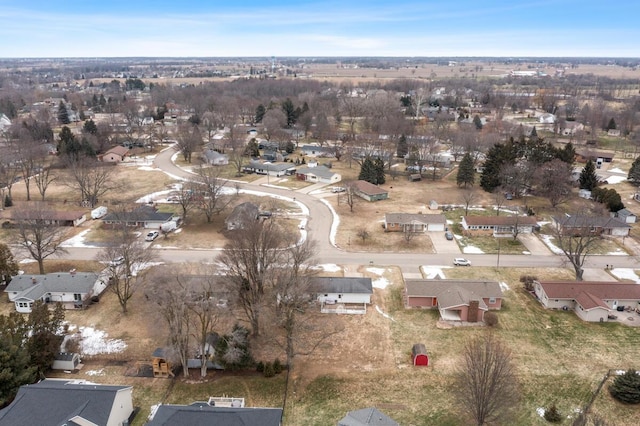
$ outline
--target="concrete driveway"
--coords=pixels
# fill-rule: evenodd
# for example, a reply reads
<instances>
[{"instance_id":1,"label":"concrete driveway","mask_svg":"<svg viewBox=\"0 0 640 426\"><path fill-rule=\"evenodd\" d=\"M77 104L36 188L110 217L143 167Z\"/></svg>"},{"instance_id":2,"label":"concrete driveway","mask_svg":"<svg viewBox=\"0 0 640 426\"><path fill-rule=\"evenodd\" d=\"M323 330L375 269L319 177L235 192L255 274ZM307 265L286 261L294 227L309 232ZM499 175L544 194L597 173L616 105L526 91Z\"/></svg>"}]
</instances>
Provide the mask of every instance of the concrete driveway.
<instances>
[{"instance_id":1,"label":"concrete driveway","mask_svg":"<svg viewBox=\"0 0 640 426\"><path fill-rule=\"evenodd\" d=\"M460 247L459 247L455 238L455 236L453 240L447 240L444 231L429 231L427 233L431 239L436 253L443 253L460 254L461 252Z\"/></svg>"},{"instance_id":2,"label":"concrete driveway","mask_svg":"<svg viewBox=\"0 0 640 426\"><path fill-rule=\"evenodd\" d=\"M544 242L539 239L536 234L530 233L520 233L518 236L519 241L526 247L530 254L535 255L548 255L552 254L551 252Z\"/></svg>"}]
</instances>

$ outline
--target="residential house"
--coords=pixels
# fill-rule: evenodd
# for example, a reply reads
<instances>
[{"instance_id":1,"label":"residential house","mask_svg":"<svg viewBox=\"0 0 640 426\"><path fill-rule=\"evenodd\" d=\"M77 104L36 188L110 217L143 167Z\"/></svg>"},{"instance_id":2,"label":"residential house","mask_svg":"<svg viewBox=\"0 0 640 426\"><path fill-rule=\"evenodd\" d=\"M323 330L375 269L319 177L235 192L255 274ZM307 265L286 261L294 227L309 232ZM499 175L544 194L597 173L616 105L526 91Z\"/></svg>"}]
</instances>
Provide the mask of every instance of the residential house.
<instances>
[{"instance_id":1,"label":"residential house","mask_svg":"<svg viewBox=\"0 0 640 426\"><path fill-rule=\"evenodd\" d=\"M464 231L470 231L474 233L491 233L495 236L512 236L517 229L518 233L532 233L537 225L536 217L519 215L519 216L464 216L461 223Z\"/></svg>"},{"instance_id":2,"label":"residential house","mask_svg":"<svg viewBox=\"0 0 640 426\"><path fill-rule=\"evenodd\" d=\"M201 426L236 426L246 425L277 426L281 426L282 408L271 408L223 407L216 405L211 405L206 402L195 402L190 405L177 405L163 404L159 405L151 415L149 421L145 424L148 426L169 426L178 425Z\"/></svg>"},{"instance_id":3,"label":"residential house","mask_svg":"<svg viewBox=\"0 0 640 426\"><path fill-rule=\"evenodd\" d=\"M255 173L259 174L279 177L287 175L294 175L296 168L295 164L291 163L278 163L262 162L254 160L251 160L248 165L243 166L243 171L250 173Z\"/></svg>"},{"instance_id":4,"label":"residential house","mask_svg":"<svg viewBox=\"0 0 640 426\"><path fill-rule=\"evenodd\" d=\"M321 303L321 311L324 313L356 313L361 314L366 312L366 305L371 304L371 297L373 290L371 278L361 277L315 277L311 279L309 289L314 299Z\"/></svg>"},{"instance_id":5,"label":"residential house","mask_svg":"<svg viewBox=\"0 0 640 426\"><path fill-rule=\"evenodd\" d=\"M622 221L628 224L636 223L637 219L637 215L632 212L626 208L623 208L615 213L616 217Z\"/></svg>"},{"instance_id":6,"label":"residential house","mask_svg":"<svg viewBox=\"0 0 640 426\"><path fill-rule=\"evenodd\" d=\"M225 220L225 226L227 230L243 229L246 224L250 222L254 222L258 219L259 211L259 207L255 204L250 202L246 202L235 206L233 210Z\"/></svg>"},{"instance_id":7,"label":"residential house","mask_svg":"<svg viewBox=\"0 0 640 426\"><path fill-rule=\"evenodd\" d=\"M341 175L324 166L308 167L309 166L296 169L296 179L306 181L317 183L324 183L329 184L336 183L341 181Z\"/></svg>"},{"instance_id":8,"label":"residential house","mask_svg":"<svg viewBox=\"0 0 640 426\"><path fill-rule=\"evenodd\" d=\"M18 212L13 210L11 213L11 219L13 222L30 221L36 221L39 223L43 222L48 225L57 226L78 226L87 220L86 212L82 211L65 211L43 210L22 210Z\"/></svg>"},{"instance_id":9,"label":"residential house","mask_svg":"<svg viewBox=\"0 0 640 426\"><path fill-rule=\"evenodd\" d=\"M562 127L561 133L565 136L572 136L579 132L584 130L585 126L581 123L573 121L565 121L563 129Z\"/></svg>"},{"instance_id":10,"label":"residential house","mask_svg":"<svg viewBox=\"0 0 640 426\"><path fill-rule=\"evenodd\" d=\"M300 147L302 155L310 157L333 157L335 150L335 148L328 146L304 145Z\"/></svg>"},{"instance_id":11,"label":"residential house","mask_svg":"<svg viewBox=\"0 0 640 426\"><path fill-rule=\"evenodd\" d=\"M364 180L357 180L353 185L354 194L368 201L375 201L384 200L388 198L388 191L385 190Z\"/></svg>"},{"instance_id":12,"label":"residential house","mask_svg":"<svg viewBox=\"0 0 640 426\"><path fill-rule=\"evenodd\" d=\"M405 306L409 308L421 308L438 309L443 320L470 322L483 321L485 312L489 310L500 310L503 294L498 282L492 281L457 280L437 280L406 280L404 292Z\"/></svg>"},{"instance_id":13,"label":"residential house","mask_svg":"<svg viewBox=\"0 0 640 426\"><path fill-rule=\"evenodd\" d=\"M10 405L0 411L0 424L16 426L45 426L78 425L87 426L91 425L112 426L119 426L130 423L134 414L131 386L103 385L80 380L54 379L46 379L35 384L21 386L16 397Z\"/></svg>"},{"instance_id":14,"label":"residential house","mask_svg":"<svg viewBox=\"0 0 640 426\"><path fill-rule=\"evenodd\" d=\"M545 308L554 309L573 310L583 321L596 322L605 322L609 320L608 315L613 311L629 309L634 311L640 307L640 285L633 283L578 281L565 282L551 281L534 281L533 286L535 295Z\"/></svg>"},{"instance_id":15,"label":"residential house","mask_svg":"<svg viewBox=\"0 0 640 426\"><path fill-rule=\"evenodd\" d=\"M108 150L104 153L98 156L99 160L103 162L107 162L116 163L122 162L129 154L129 148L122 146L114 146Z\"/></svg>"},{"instance_id":16,"label":"residential house","mask_svg":"<svg viewBox=\"0 0 640 426\"><path fill-rule=\"evenodd\" d=\"M408 231L415 232L440 231L445 231L446 225L446 217L441 214L430 214L392 213L386 213L385 218L384 227L387 232L404 232Z\"/></svg>"},{"instance_id":17,"label":"residential house","mask_svg":"<svg viewBox=\"0 0 640 426\"><path fill-rule=\"evenodd\" d=\"M374 407L370 407L362 409L348 412L345 417L339 420L338 426L399 426L399 423L394 420Z\"/></svg>"},{"instance_id":18,"label":"residential house","mask_svg":"<svg viewBox=\"0 0 640 426\"><path fill-rule=\"evenodd\" d=\"M599 235L628 236L631 230L631 226L619 218L614 218L607 216L593 216L576 215L572 216L553 217L554 224L560 227L561 234L569 233L578 234L582 234L587 231L592 234Z\"/></svg>"},{"instance_id":19,"label":"residential house","mask_svg":"<svg viewBox=\"0 0 640 426\"><path fill-rule=\"evenodd\" d=\"M210 165L220 166L229 164L229 159L228 155L219 153L220 152L210 149L205 149L202 154L202 160L206 163Z\"/></svg>"},{"instance_id":20,"label":"residential house","mask_svg":"<svg viewBox=\"0 0 640 426\"><path fill-rule=\"evenodd\" d=\"M600 164L605 163L611 163L615 155L614 153L606 151L594 150L586 149L588 150L584 150L576 151L576 155L575 160L580 163L585 163L590 160L596 163L600 162Z\"/></svg>"},{"instance_id":21,"label":"residential house","mask_svg":"<svg viewBox=\"0 0 640 426\"><path fill-rule=\"evenodd\" d=\"M42 275L15 275L4 291L8 294L9 301L14 302L17 313L30 313L32 305L37 299L47 303L61 303L65 309L80 309L86 306L89 299L94 296L98 296L103 292L107 285L96 273L81 273L75 272L63 273L59 272Z\"/></svg>"},{"instance_id":22,"label":"residential house","mask_svg":"<svg viewBox=\"0 0 640 426\"><path fill-rule=\"evenodd\" d=\"M554 124L556 121L556 116L553 114L547 113L543 113L545 114L541 114L538 118L539 123L544 124Z\"/></svg>"},{"instance_id":23,"label":"residential house","mask_svg":"<svg viewBox=\"0 0 640 426\"><path fill-rule=\"evenodd\" d=\"M131 211L121 212L112 212L107 214L103 219L104 224L108 227L113 227L117 225L123 225L131 227L141 227L149 229L161 229L162 225L170 221L179 219L172 213L166 213L158 212L155 207L148 205L143 205Z\"/></svg>"}]
</instances>

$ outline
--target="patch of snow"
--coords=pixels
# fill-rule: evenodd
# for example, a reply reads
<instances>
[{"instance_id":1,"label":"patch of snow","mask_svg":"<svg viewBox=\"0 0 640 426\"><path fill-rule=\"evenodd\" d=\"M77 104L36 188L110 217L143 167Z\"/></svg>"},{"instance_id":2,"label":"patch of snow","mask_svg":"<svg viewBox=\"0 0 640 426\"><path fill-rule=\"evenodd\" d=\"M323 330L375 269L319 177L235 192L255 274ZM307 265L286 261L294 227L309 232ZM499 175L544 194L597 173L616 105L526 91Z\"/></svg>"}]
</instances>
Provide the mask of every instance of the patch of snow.
<instances>
[{"instance_id":1,"label":"patch of snow","mask_svg":"<svg viewBox=\"0 0 640 426\"><path fill-rule=\"evenodd\" d=\"M23 259L18 262L19 264L23 264L34 263L37 261L33 259Z\"/></svg>"},{"instance_id":2,"label":"patch of snow","mask_svg":"<svg viewBox=\"0 0 640 426\"><path fill-rule=\"evenodd\" d=\"M376 311L382 315L386 318L390 319L390 320L395 322L395 321L392 317L385 313L376 305L375 307Z\"/></svg>"},{"instance_id":3,"label":"patch of snow","mask_svg":"<svg viewBox=\"0 0 640 426\"><path fill-rule=\"evenodd\" d=\"M63 247L84 247L91 246L84 243L86 242L84 242L86 234L90 232L91 228L84 230L77 235L65 241L60 245Z\"/></svg>"},{"instance_id":4,"label":"patch of snow","mask_svg":"<svg viewBox=\"0 0 640 426\"><path fill-rule=\"evenodd\" d=\"M542 240L547 246L554 254L564 254L562 250L551 241L555 238L553 237L554 236L541 234L540 237Z\"/></svg>"},{"instance_id":5,"label":"patch of snow","mask_svg":"<svg viewBox=\"0 0 640 426\"><path fill-rule=\"evenodd\" d=\"M634 270L630 268L615 268L609 271L616 277L620 279L627 279L635 282L639 284L640 284L640 278Z\"/></svg>"},{"instance_id":6,"label":"patch of snow","mask_svg":"<svg viewBox=\"0 0 640 426\"><path fill-rule=\"evenodd\" d=\"M537 414L541 417L544 417L545 411L546 411L545 408L539 407L536 410Z\"/></svg>"},{"instance_id":7,"label":"patch of snow","mask_svg":"<svg viewBox=\"0 0 640 426\"><path fill-rule=\"evenodd\" d=\"M160 171L162 170L153 167L145 166L140 166L142 167L138 167L137 170L146 171Z\"/></svg>"},{"instance_id":8,"label":"patch of snow","mask_svg":"<svg viewBox=\"0 0 640 426\"><path fill-rule=\"evenodd\" d=\"M182 232L182 228L178 228L173 231L175 234Z\"/></svg>"},{"instance_id":9,"label":"patch of snow","mask_svg":"<svg viewBox=\"0 0 640 426\"><path fill-rule=\"evenodd\" d=\"M627 178L623 176L617 176L613 175L606 178L606 182L609 184L617 184L623 182L627 180Z\"/></svg>"},{"instance_id":10,"label":"patch of snow","mask_svg":"<svg viewBox=\"0 0 640 426\"><path fill-rule=\"evenodd\" d=\"M504 212L516 215L519 213L518 211L505 208L498 208L495 206L494 205L493 210L499 210L500 212Z\"/></svg>"},{"instance_id":11,"label":"patch of snow","mask_svg":"<svg viewBox=\"0 0 640 426\"><path fill-rule=\"evenodd\" d=\"M446 278L442 270L442 269L449 268L451 267L447 266L430 266L424 265L420 267L420 268L422 272L426 277L428 279L434 279L438 277L441 279L446 279Z\"/></svg>"},{"instance_id":12,"label":"patch of snow","mask_svg":"<svg viewBox=\"0 0 640 426\"><path fill-rule=\"evenodd\" d=\"M619 248L615 250L617 251L607 253L607 255L625 256L628 256L628 253L623 250Z\"/></svg>"},{"instance_id":13,"label":"patch of snow","mask_svg":"<svg viewBox=\"0 0 640 426\"><path fill-rule=\"evenodd\" d=\"M463 253L470 254L481 254L485 253L479 248L474 246L467 246L463 248Z\"/></svg>"},{"instance_id":14,"label":"patch of snow","mask_svg":"<svg viewBox=\"0 0 640 426\"><path fill-rule=\"evenodd\" d=\"M448 224L453 224L454 223L453 220L451 220L447 219L446 222Z\"/></svg>"},{"instance_id":15,"label":"patch of snow","mask_svg":"<svg viewBox=\"0 0 640 426\"><path fill-rule=\"evenodd\" d=\"M628 173L618 168L615 168L607 170L611 173L617 173L627 175Z\"/></svg>"},{"instance_id":16,"label":"patch of snow","mask_svg":"<svg viewBox=\"0 0 640 426\"><path fill-rule=\"evenodd\" d=\"M380 277L382 278L379 278L372 280L372 286L375 288L383 289L387 287L390 283L389 282L386 278Z\"/></svg>"},{"instance_id":17,"label":"patch of snow","mask_svg":"<svg viewBox=\"0 0 640 426\"><path fill-rule=\"evenodd\" d=\"M530 255L532 253L529 251L523 251L522 254L526 255Z\"/></svg>"},{"instance_id":18,"label":"patch of snow","mask_svg":"<svg viewBox=\"0 0 640 426\"><path fill-rule=\"evenodd\" d=\"M468 210L474 210L481 211L485 211L486 209L482 207L469 207Z\"/></svg>"},{"instance_id":19,"label":"patch of snow","mask_svg":"<svg viewBox=\"0 0 640 426\"><path fill-rule=\"evenodd\" d=\"M329 237L330 241L330 243L334 246L336 246L336 240L335 242L338 227L340 223L340 221L339 217L331 205L327 200L323 199L319 200L324 203L329 209L331 212L333 219Z\"/></svg>"},{"instance_id":20,"label":"patch of snow","mask_svg":"<svg viewBox=\"0 0 640 426\"><path fill-rule=\"evenodd\" d=\"M98 370L90 370L85 372L86 375L91 376L105 376L103 368Z\"/></svg>"},{"instance_id":21,"label":"patch of snow","mask_svg":"<svg viewBox=\"0 0 640 426\"><path fill-rule=\"evenodd\" d=\"M543 226L552 222L548 221L538 221L537 223L539 226Z\"/></svg>"},{"instance_id":22,"label":"patch of snow","mask_svg":"<svg viewBox=\"0 0 640 426\"><path fill-rule=\"evenodd\" d=\"M339 266L335 264L321 264L316 266L320 267L319 268L327 272L337 272L342 270L343 269Z\"/></svg>"},{"instance_id":23,"label":"patch of snow","mask_svg":"<svg viewBox=\"0 0 640 426\"><path fill-rule=\"evenodd\" d=\"M367 271L377 275L383 275L386 270L386 269L383 268L369 267L365 269L367 270Z\"/></svg>"},{"instance_id":24,"label":"patch of snow","mask_svg":"<svg viewBox=\"0 0 640 426\"><path fill-rule=\"evenodd\" d=\"M142 197L137 200L136 199L136 203L147 203L152 202L156 199L167 195L172 191L170 190L162 190L164 191L159 191Z\"/></svg>"},{"instance_id":25,"label":"patch of snow","mask_svg":"<svg viewBox=\"0 0 640 426\"><path fill-rule=\"evenodd\" d=\"M499 282L499 287L500 285L501 290L506 291L510 290L510 288L506 282Z\"/></svg>"},{"instance_id":26,"label":"patch of snow","mask_svg":"<svg viewBox=\"0 0 640 426\"><path fill-rule=\"evenodd\" d=\"M117 353L123 352L127 346L125 342L119 339L108 339L108 335L105 331L97 330L92 327L79 327L79 332L81 336L80 347L80 352L85 355L91 355Z\"/></svg>"},{"instance_id":27,"label":"patch of snow","mask_svg":"<svg viewBox=\"0 0 640 426\"><path fill-rule=\"evenodd\" d=\"M145 263L136 263L132 265L131 270L131 275L135 277L140 272L150 267L160 265L164 263L165 262L147 262Z\"/></svg>"}]
</instances>

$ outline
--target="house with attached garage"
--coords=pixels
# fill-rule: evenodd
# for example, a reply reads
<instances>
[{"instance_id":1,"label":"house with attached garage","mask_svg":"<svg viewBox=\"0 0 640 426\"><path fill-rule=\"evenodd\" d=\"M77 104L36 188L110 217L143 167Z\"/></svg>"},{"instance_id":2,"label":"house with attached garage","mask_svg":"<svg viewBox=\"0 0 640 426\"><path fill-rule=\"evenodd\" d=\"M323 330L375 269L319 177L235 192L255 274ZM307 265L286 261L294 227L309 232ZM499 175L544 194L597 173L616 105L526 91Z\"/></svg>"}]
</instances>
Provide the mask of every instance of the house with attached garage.
<instances>
[{"instance_id":1,"label":"house with attached garage","mask_svg":"<svg viewBox=\"0 0 640 426\"><path fill-rule=\"evenodd\" d=\"M46 210L20 210L20 211L11 211L11 222L17 223L22 222L35 222L39 223L43 222L47 225L58 226L66 226L75 227L80 225L87 220L86 211L68 211Z\"/></svg>"},{"instance_id":2,"label":"house with attached garage","mask_svg":"<svg viewBox=\"0 0 640 426\"><path fill-rule=\"evenodd\" d=\"M155 207L148 205L143 205L131 211L116 212L112 212L103 217L103 221L106 227L112 227L124 225L131 227L142 227L148 229L161 229L162 225L170 221L174 221L178 219L173 213L168 213L158 212Z\"/></svg>"},{"instance_id":3,"label":"house with attached garage","mask_svg":"<svg viewBox=\"0 0 640 426\"><path fill-rule=\"evenodd\" d=\"M46 379L37 383L21 386L15 398L11 404L0 411L0 424L16 426L53 426L68 425L91 426L89 425L119 426L131 423L135 415L133 407L132 386L103 385L80 380L54 379Z\"/></svg>"},{"instance_id":4,"label":"house with attached garage","mask_svg":"<svg viewBox=\"0 0 640 426\"><path fill-rule=\"evenodd\" d=\"M285 176L289 176L294 174L296 169L295 164L291 163L280 163L262 162L254 160L251 160L248 165L243 166L243 171L249 173L254 173L262 175L266 175L278 177Z\"/></svg>"},{"instance_id":5,"label":"house with attached garage","mask_svg":"<svg viewBox=\"0 0 640 426\"><path fill-rule=\"evenodd\" d=\"M312 277L310 283L309 290L314 299L321 303L321 312L326 313L345 313L362 314L366 313L366 306L371 303L371 296L373 292L372 282L371 278L361 277Z\"/></svg>"},{"instance_id":6,"label":"house with attached garage","mask_svg":"<svg viewBox=\"0 0 640 426\"><path fill-rule=\"evenodd\" d=\"M582 234L586 232L596 235L628 236L632 226L618 218L614 218L609 216L590 216L580 215L566 216L553 217L554 224L559 227L562 234Z\"/></svg>"},{"instance_id":7,"label":"house with attached garage","mask_svg":"<svg viewBox=\"0 0 640 426\"><path fill-rule=\"evenodd\" d=\"M640 285L633 283L578 281L565 282L551 281L534 281L533 290L536 297L545 308L554 309L571 310L582 320L592 322L605 322L609 319L608 315L613 312L631 310L639 312L640 304Z\"/></svg>"},{"instance_id":8,"label":"house with attached garage","mask_svg":"<svg viewBox=\"0 0 640 426\"><path fill-rule=\"evenodd\" d=\"M338 173L333 172L333 171L325 166L318 166L312 167L306 166L308 167L299 167L295 173L298 180L306 181L316 183L324 183L329 184L336 183L341 181L341 175Z\"/></svg>"},{"instance_id":9,"label":"house with attached garage","mask_svg":"<svg viewBox=\"0 0 640 426\"><path fill-rule=\"evenodd\" d=\"M464 230L473 233L489 233L496 237L501 236L512 236L517 228L518 233L532 233L537 225L537 219L532 216L525 216L522 215L518 216L464 216L461 223Z\"/></svg>"},{"instance_id":10,"label":"house with attached garage","mask_svg":"<svg viewBox=\"0 0 640 426\"><path fill-rule=\"evenodd\" d=\"M122 146L116 146L111 148L102 154L99 155L98 158L100 161L105 162L118 163L124 161L127 156L129 156L129 148Z\"/></svg>"},{"instance_id":11,"label":"house with attached garage","mask_svg":"<svg viewBox=\"0 0 640 426\"><path fill-rule=\"evenodd\" d=\"M362 409L348 412L342 419L338 421L338 426L399 426L399 423L394 420L374 407L369 407Z\"/></svg>"},{"instance_id":12,"label":"house with attached garage","mask_svg":"<svg viewBox=\"0 0 640 426\"><path fill-rule=\"evenodd\" d=\"M500 310L503 294L498 281L452 280L409 280L405 281L404 300L406 308L417 308L438 309L443 320L469 322L479 322L484 320L484 313L489 310Z\"/></svg>"},{"instance_id":13,"label":"house with attached garage","mask_svg":"<svg viewBox=\"0 0 640 426\"><path fill-rule=\"evenodd\" d=\"M282 408L258 408L235 406L219 406L218 402L213 403L203 402L195 402L190 405L179 405L161 404L152 412L146 426L166 426L181 425L198 426L235 425L239 426L244 425L281 426Z\"/></svg>"},{"instance_id":14,"label":"house with attached garage","mask_svg":"<svg viewBox=\"0 0 640 426\"><path fill-rule=\"evenodd\" d=\"M368 201L375 201L384 200L388 198L388 191L385 190L375 185L363 180L359 180L353 183L353 190L355 194L364 199Z\"/></svg>"},{"instance_id":15,"label":"house with attached garage","mask_svg":"<svg viewBox=\"0 0 640 426\"><path fill-rule=\"evenodd\" d=\"M419 214L403 213L387 213L385 216L384 227L386 232L416 232L439 231L445 231L446 225L446 217L441 214Z\"/></svg>"},{"instance_id":16,"label":"house with attached garage","mask_svg":"<svg viewBox=\"0 0 640 426\"><path fill-rule=\"evenodd\" d=\"M229 159L228 155L219 153L219 152L212 149L205 149L202 154L202 160L206 163L210 165L218 166L227 165L229 164Z\"/></svg>"},{"instance_id":17,"label":"house with attached garage","mask_svg":"<svg viewBox=\"0 0 640 426\"><path fill-rule=\"evenodd\" d=\"M91 297L100 295L107 286L107 282L94 273L71 272L67 273L53 273L42 275L15 275L4 291L8 294L9 301L14 303L17 312L30 314L33 303L38 300L48 303L61 303L65 309L81 309L87 306Z\"/></svg>"}]
</instances>

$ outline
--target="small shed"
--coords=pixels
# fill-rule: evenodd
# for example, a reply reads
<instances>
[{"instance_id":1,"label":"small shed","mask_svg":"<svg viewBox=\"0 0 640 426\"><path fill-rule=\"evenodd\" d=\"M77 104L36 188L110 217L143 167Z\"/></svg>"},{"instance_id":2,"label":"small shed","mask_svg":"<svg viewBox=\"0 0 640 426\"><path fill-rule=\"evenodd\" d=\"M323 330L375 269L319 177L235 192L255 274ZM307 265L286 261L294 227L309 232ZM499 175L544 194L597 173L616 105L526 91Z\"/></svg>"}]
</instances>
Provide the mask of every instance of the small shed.
<instances>
[{"instance_id":1,"label":"small shed","mask_svg":"<svg viewBox=\"0 0 640 426\"><path fill-rule=\"evenodd\" d=\"M78 369L80 362L80 358L79 354L75 353L56 353L51 369L56 370L61 370L72 371Z\"/></svg>"},{"instance_id":2,"label":"small shed","mask_svg":"<svg viewBox=\"0 0 640 426\"><path fill-rule=\"evenodd\" d=\"M429 360L427 352L425 345L421 343L413 344L412 351L412 358L414 366L429 366Z\"/></svg>"},{"instance_id":3,"label":"small shed","mask_svg":"<svg viewBox=\"0 0 640 426\"><path fill-rule=\"evenodd\" d=\"M431 210L437 210L439 209L439 205L437 201L433 200L431 200L430 199L428 208Z\"/></svg>"}]
</instances>

